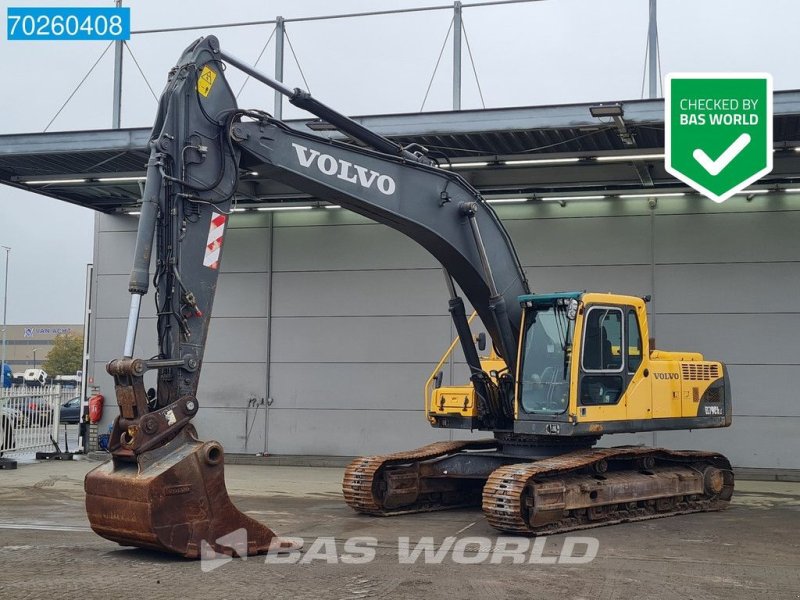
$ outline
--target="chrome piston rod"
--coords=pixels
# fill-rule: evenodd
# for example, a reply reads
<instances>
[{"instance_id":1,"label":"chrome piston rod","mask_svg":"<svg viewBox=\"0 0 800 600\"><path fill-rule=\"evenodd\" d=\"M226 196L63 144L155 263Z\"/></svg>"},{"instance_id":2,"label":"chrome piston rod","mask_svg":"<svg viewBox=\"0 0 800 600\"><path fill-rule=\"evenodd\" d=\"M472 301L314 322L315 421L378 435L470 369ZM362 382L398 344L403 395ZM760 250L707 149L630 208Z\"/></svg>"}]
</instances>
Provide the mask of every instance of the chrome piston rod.
<instances>
[{"instance_id":1,"label":"chrome piston rod","mask_svg":"<svg viewBox=\"0 0 800 600\"><path fill-rule=\"evenodd\" d=\"M142 296L134 292L131 296L131 300L124 346L123 356L126 358L133 358L134 349L139 317L141 301Z\"/></svg>"}]
</instances>

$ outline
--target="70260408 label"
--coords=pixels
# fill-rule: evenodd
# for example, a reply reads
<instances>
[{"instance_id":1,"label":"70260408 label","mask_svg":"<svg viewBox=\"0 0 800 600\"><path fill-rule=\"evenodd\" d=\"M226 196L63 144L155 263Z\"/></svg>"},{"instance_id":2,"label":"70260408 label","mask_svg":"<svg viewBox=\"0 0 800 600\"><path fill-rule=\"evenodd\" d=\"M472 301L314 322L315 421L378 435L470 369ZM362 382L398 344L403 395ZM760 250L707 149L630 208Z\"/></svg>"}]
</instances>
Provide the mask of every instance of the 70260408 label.
<instances>
[{"instance_id":1,"label":"70260408 label","mask_svg":"<svg viewBox=\"0 0 800 600\"><path fill-rule=\"evenodd\" d=\"M7 40L128 40L130 36L130 7L49 7L45 8L29 7L7 7Z\"/></svg>"}]
</instances>

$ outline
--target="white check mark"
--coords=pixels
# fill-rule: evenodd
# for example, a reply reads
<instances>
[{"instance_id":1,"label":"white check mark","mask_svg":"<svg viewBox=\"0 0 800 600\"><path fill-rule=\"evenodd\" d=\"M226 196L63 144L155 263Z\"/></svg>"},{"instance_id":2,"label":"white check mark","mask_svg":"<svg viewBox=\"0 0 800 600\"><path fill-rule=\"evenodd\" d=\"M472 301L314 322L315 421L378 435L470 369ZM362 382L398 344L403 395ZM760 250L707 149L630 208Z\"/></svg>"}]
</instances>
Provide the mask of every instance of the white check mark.
<instances>
[{"instance_id":1,"label":"white check mark","mask_svg":"<svg viewBox=\"0 0 800 600\"><path fill-rule=\"evenodd\" d=\"M746 133L742 133L716 160L712 160L702 149L694 149L693 156L701 166L713 176L717 175L729 165L744 149L751 142L751 136Z\"/></svg>"}]
</instances>

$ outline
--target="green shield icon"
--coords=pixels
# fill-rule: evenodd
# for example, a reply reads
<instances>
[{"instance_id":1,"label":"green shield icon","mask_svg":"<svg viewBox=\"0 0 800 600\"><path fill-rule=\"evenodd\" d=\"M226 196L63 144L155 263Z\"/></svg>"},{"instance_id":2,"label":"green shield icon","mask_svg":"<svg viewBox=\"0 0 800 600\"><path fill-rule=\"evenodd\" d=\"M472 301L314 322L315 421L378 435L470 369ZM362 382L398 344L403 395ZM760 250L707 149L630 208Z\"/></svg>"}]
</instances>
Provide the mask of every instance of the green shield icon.
<instances>
[{"instance_id":1,"label":"green shield icon","mask_svg":"<svg viewBox=\"0 0 800 600\"><path fill-rule=\"evenodd\" d=\"M770 172L773 167L772 153L773 137L772 124L773 116L771 75L763 73L672 73L666 79L665 112L665 168L671 174L719 204Z\"/></svg>"}]
</instances>

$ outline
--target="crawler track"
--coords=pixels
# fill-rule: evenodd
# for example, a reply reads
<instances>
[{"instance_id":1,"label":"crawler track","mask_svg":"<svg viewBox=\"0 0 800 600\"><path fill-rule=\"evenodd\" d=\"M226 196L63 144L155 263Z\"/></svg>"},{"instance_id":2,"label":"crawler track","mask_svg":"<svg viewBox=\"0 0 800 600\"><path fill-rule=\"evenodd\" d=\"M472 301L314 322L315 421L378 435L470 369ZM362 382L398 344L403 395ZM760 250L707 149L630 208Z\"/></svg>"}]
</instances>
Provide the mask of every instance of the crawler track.
<instances>
[{"instance_id":1,"label":"crawler track","mask_svg":"<svg viewBox=\"0 0 800 600\"><path fill-rule=\"evenodd\" d=\"M523 534L547 534L625 522L696 512L720 510L728 505L733 492L733 474L728 460L719 454L693 451L676 451L654 448L623 447L573 452L536 462L509 465L496 469L486 482L483 492L483 511L489 523L498 530Z\"/></svg>"},{"instance_id":2,"label":"crawler track","mask_svg":"<svg viewBox=\"0 0 800 600\"><path fill-rule=\"evenodd\" d=\"M418 479L410 477L406 487L410 493L416 493L417 499L411 504L395 508L386 505L386 471L388 467L409 464L413 467L425 461L470 450L494 449L498 445L495 440L438 442L413 450L384 455L357 458L346 468L343 480L343 493L346 503L355 510L361 513L382 516L447 509L480 503L480 498L451 498L442 503L441 492L423 493L419 489L413 490L409 487L418 484Z\"/></svg>"},{"instance_id":3,"label":"crawler track","mask_svg":"<svg viewBox=\"0 0 800 600\"><path fill-rule=\"evenodd\" d=\"M348 505L360 513L383 516L438 510L482 504L488 522L500 531L522 534L549 534L605 525L696 512L720 510L727 506L733 493L733 475L728 459L716 453L637 447L574 450L554 457L502 466L479 478L457 478L430 467L438 459L473 453L474 460L499 450L496 440L436 442L416 450L356 459L346 469L343 484L343 494Z\"/></svg>"}]
</instances>

